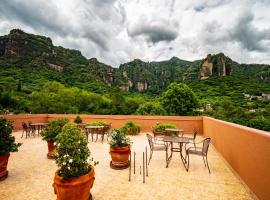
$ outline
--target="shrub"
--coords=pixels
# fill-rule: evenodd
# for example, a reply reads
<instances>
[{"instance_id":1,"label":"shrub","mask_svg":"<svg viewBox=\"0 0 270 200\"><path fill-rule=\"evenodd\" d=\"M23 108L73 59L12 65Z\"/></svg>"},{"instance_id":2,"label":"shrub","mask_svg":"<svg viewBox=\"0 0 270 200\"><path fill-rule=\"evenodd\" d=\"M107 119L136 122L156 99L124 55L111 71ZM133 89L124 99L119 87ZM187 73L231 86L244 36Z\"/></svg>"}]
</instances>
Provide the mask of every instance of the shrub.
<instances>
[{"instance_id":1,"label":"shrub","mask_svg":"<svg viewBox=\"0 0 270 200\"><path fill-rule=\"evenodd\" d=\"M123 131L124 130L119 129L115 129L109 134L108 143L109 143L111 147L122 147L127 146L131 144L131 140L130 139Z\"/></svg>"},{"instance_id":2,"label":"shrub","mask_svg":"<svg viewBox=\"0 0 270 200\"><path fill-rule=\"evenodd\" d=\"M159 124L157 123L154 127L155 131L162 132L166 131L165 130L165 129L170 128L176 128L176 125L174 124L161 124L163 123Z\"/></svg>"},{"instance_id":3,"label":"shrub","mask_svg":"<svg viewBox=\"0 0 270 200\"><path fill-rule=\"evenodd\" d=\"M50 120L48 125L41 131L41 135L43 138L43 140L50 141L55 141L56 136L62 131L63 126L69 122L70 121L66 118L60 118L56 119L52 119Z\"/></svg>"},{"instance_id":4,"label":"shrub","mask_svg":"<svg viewBox=\"0 0 270 200\"><path fill-rule=\"evenodd\" d=\"M75 125L68 123L63 128L61 133L56 136L56 162L59 168L59 176L63 177L64 179L68 179L74 177L78 177L88 173L90 169L89 165L94 160L90 156L91 154L87 146L88 142L86 137L82 130ZM98 164L94 161L94 165Z\"/></svg>"},{"instance_id":5,"label":"shrub","mask_svg":"<svg viewBox=\"0 0 270 200\"><path fill-rule=\"evenodd\" d=\"M136 125L134 122L130 121L128 121L121 129L125 134L134 135L138 134L140 131L140 126Z\"/></svg>"},{"instance_id":6,"label":"shrub","mask_svg":"<svg viewBox=\"0 0 270 200\"><path fill-rule=\"evenodd\" d=\"M11 152L16 152L18 151L18 147L21 146L21 143L15 143L15 138L16 137L12 136L12 131L13 127L12 125L12 121L9 120L4 118L0 118L0 155L2 155Z\"/></svg>"},{"instance_id":7,"label":"shrub","mask_svg":"<svg viewBox=\"0 0 270 200\"><path fill-rule=\"evenodd\" d=\"M82 120L80 116L78 116L74 119L74 123L79 124L83 123L82 122Z\"/></svg>"},{"instance_id":8,"label":"shrub","mask_svg":"<svg viewBox=\"0 0 270 200\"><path fill-rule=\"evenodd\" d=\"M98 121L100 120L93 122L88 124L88 125L93 126L108 126L109 124L108 123L104 121Z\"/></svg>"}]
</instances>

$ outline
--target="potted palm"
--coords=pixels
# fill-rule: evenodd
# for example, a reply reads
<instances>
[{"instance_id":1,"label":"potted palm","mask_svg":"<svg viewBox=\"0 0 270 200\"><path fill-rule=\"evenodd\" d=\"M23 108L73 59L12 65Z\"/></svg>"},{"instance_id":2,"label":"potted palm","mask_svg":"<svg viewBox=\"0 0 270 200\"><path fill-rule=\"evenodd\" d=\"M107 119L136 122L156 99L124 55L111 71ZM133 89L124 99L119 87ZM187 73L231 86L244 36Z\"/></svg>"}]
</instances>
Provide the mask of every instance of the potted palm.
<instances>
[{"instance_id":1,"label":"potted palm","mask_svg":"<svg viewBox=\"0 0 270 200\"><path fill-rule=\"evenodd\" d=\"M48 149L47 158L52 159L54 158L54 152L55 146L54 144L56 136L60 133L64 125L68 123L70 121L66 118L60 118L56 119L51 119L46 127L41 131L41 135L43 138L43 140L47 141L48 147Z\"/></svg>"},{"instance_id":2,"label":"potted palm","mask_svg":"<svg viewBox=\"0 0 270 200\"><path fill-rule=\"evenodd\" d=\"M86 137L82 130L75 125L68 123L63 128L61 133L57 135L56 140L56 162L59 168L60 169L56 171L53 185L55 194L57 195L57 200L87 200L92 198L90 191L92 187L95 179L94 174L94 168L91 164L94 158L89 158L91 154L87 146L88 142ZM95 161L94 165L98 163Z\"/></svg>"},{"instance_id":3,"label":"potted palm","mask_svg":"<svg viewBox=\"0 0 270 200\"><path fill-rule=\"evenodd\" d=\"M4 118L0 118L0 182L8 177L8 173L7 169L8 161L10 154L10 152L16 152L18 151L18 147L21 146L21 143L15 143L15 138L16 137L12 136L12 128L13 130L12 122L9 120Z\"/></svg>"},{"instance_id":4,"label":"potted palm","mask_svg":"<svg viewBox=\"0 0 270 200\"><path fill-rule=\"evenodd\" d=\"M108 141L110 146L110 154L112 159L111 163L111 167L115 169L123 169L128 167L130 163L129 164L130 147L131 141L129 137L120 129L114 129L109 135Z\"/></svg>"}]
</instances>

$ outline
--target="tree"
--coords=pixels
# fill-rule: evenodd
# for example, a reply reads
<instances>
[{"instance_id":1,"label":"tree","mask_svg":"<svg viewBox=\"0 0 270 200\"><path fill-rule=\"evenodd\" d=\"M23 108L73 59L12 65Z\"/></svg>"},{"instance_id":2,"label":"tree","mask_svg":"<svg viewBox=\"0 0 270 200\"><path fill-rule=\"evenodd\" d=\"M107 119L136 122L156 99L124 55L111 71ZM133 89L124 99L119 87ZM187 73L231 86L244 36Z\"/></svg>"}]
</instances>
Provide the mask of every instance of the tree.
<instances>
[{"instance_id":1,"label":"tree","mask_svg":"<svg viewBox=\"0 0 270 200\"><path fill-rule=\"evenodd\" d=\"M170 84L167 89L162 95L161 102L168 114L173 115L188 115L192 114L194 108L196 108L198 104L198 102L197 98L191 88L189 88L186 84L180 83L178 84L174 82L175 83Z\"/></svg>"},{"instance_id":2,"label":"tree","mask_svg":"<svg viewBox=\"0 0 270 200\"><path fill-rule=\"evenodd\" d=\"M151 102L147 102L145 103L140 105L138 109L137 110L137 114L144 115L166 115L166 112L160 103Z\"/></svg>"}]
</instances>

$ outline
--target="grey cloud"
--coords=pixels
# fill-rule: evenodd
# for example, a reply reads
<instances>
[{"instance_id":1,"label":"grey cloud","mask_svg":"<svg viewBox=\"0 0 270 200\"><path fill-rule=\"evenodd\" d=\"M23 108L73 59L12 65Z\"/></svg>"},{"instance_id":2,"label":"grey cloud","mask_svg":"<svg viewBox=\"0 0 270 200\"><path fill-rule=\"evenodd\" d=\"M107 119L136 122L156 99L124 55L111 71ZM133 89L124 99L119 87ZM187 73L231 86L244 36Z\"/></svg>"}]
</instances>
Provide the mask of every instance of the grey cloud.
<instances>
[{"instance_id":1,"label":"grey cloud","mask_svg":"<svg viewBox=\"0 0 270 200\"><path fill-rule=\"evenodd\" d=\"M240 18L240 19L233 28L230 32L230 36L232 40L239 42L242 46L248 50L252 51L256 51L263 52L269 51L268 47L264 46L261 42L264 40L269 40L270 38L270 30L258 30L251 24L254 18L254 16L250 13L246 15Z\"/></svg>"},{"instance_id":2,"label":"grey cloud","mask_svg":"<svg viewBox=\"0 0 270 200\"><path fill-rule=\"evenodd\" d=\"M151 42L156 43L162 41L172 41L177 38L178 34L177 30L171 29L165 23L161 25L157 25L149 23L150 24L143 24L143 21L142 24L138 24L128 29L128 32L129 36L134 37L142 35L147 37Z\"/></svg>"}]
</instances>

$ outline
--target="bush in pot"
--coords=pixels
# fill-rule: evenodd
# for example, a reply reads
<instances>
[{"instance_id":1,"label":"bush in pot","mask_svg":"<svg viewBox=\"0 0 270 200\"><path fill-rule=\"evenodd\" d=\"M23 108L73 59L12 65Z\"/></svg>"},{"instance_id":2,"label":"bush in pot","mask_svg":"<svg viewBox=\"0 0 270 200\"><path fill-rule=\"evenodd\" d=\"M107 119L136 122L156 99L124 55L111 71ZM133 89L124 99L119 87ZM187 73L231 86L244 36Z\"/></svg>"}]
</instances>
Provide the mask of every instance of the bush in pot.
<instances>
[{"instance_id":1,"label":"bush in pot","mask_svg":"<svg viewBox=\"0 0 270 200\"><path fill-rule=\"evenodd\" d=\"M140 126L136 125L135 123L131 121L127 121L127 123L121 128L124 133L130 135L135 135L139 134L140 130Z\"/></svg>"},{"instance_id":2,"label":"bush in pot","mask_svg":"<svg viewBox=\"0 0 270 200\"><path fill-rule=\"evenodd\" d=\"M69 122L70 121L66 118L59 118L55 119L51 119L48 124L41 132L41 136L43 137L43 140L47 141L48 147L48 149L47 158L52 159L54 158L54 150L55 148L54 144L56 137L62 130L63 126Z\"/></svg>"},{"instance_id":3,"label":"bush in pot","mask_svg":"<svg viewBox=\"0 0 270 200\"><path fill-rule=\"evenodd\" d=\"M110 154L112 159L111 164L111 168L122 169L126 168L130 165L129 164L130 146L131 142L130 138L120 129L114 129L109 135L108 142L110 146Z\"/></svg>"},{"instance_id":4,"label":"bush in pot","mask_svg":"<svg viewBox=\"0 0 270 200\"><path fill-rule=\"evenodd\" d=\"M7 167L8 161L9 155L10 157L10 152L16 152L18 151L18 147L21 146L21 143L17 143L15 142L15 138L12 134L13 125L12 127L12 121L9 120L4 118L0 118L0 181L5 179L8 175Z\"/></svg>"},{"instance_id":5,"label":"bush in pot","mask_svg":"<svg viewBox=\"0 0 270 200\"><path fill-rule=\"evenodd\" d=\"M156 123L156 125L152 127L153 134L156 136L160 135L164 135L165 134L165 130L168 128L176 128L176 125L174 124Z\"/></svg>"},{"instance_id":6,"label":"bush in pot","mask_svg":"<svg viewBox=\"0 0 270 200\"><path fill-rule=\"evenodd\" d=\"M88 142L86 137L82 130L75 125L68 123L63 128L61 133L57 135L56 140L56 162L59 168L55 174L53 187L58 200L87 200L91 197L90 190L92 187L95 179L94 174L94 167L90 164L93 160L93 158L89 158L91 154L87 146ZM95 161L94 165L98 163Z\"/></svg>"},{"instance_id":7,"label":"bush in pot","mask_svg":"<svg viewBox=\"0 0 270 200\"><path fill-rule=\"evenodd\" d=\"M97 121L89 123L88 124L88 125L93 126L107 126L110 124L106 122L101 120L97 120Z\"/></svg>"},{"instance_id":8,"label":"bush in pot","mask_svg":"<svg viewBox=\"0 0 270 200\"><path fill-rule=\"evenodd\" d=\"M82 122L82 120L80 116L76 116L75 120L74 118L74 123L79 124L83 123Z\"/></svg>"}]
</instances>

